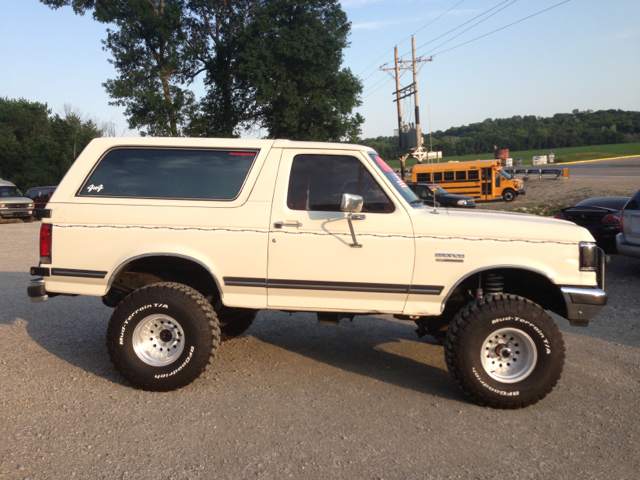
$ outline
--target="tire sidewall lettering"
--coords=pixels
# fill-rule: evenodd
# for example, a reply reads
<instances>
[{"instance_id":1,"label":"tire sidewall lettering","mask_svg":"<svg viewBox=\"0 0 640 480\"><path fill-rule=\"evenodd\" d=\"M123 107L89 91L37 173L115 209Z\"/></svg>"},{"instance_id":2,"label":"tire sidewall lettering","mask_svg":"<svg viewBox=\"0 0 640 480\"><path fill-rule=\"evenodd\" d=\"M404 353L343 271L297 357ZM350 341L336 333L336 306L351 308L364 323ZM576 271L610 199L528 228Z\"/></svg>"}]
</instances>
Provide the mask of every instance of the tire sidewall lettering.
<instances>
[{"instance_id":1,"label":"tire sidewall lettering","mask_svg":"<svg viewBox=\"0 0 640 480\"><path fill-rule=\"evenodd\" d=\"M505 315L498 318L486 318L481 325L477 325L478 329L474 338L467 339L465 356L469 370L470 377L477 384L480 389L487 391L493 396L497 395L501 397L518 397L528 393L530 385L534 384L543 376L545 371L550 367L552 348L547 335L533 321L518 315ZM516 383L503 383L489 376L481 365L480 356L483 340L497 330L508 327L518 329L530 335L536 347L538 354L538 358L536 366L528 377Z\"/></svg>"},{"instance_id":2,"label":"tire sidewall lettering","mask_svg":"<svg viewBox=\"0 0 640 480\"><path fill-rule=\"evenodd\" d=\"M195 332L179 305L170 303L150 302L138 308L127 316L119 330L118 345L123 355L131 359L133 364L132 368L136 370L138 375L149 377L158 380L171 378L186 368L193 359L196 351L193 341ZM140 321L155 313L161 313L175 319L183 327L186 342L184 350L180 357L170 364L160 367L151 366L143 362L134 351L132 341L133 332Z\"/></svg>"},{"instance_id":3,"label":"tire sidewall lettering","mask_svg":"<svg viewBox=\"0 0 640 480\"><path fill-rule=\"evenodd\" d=\"M162 308L167 309L169 308L167 304L157 303L151 303L153 304L148 304L141 307L136 310L127 317L122 326L120 330L119 340L118 341L119 345L124 346L124 340L125 334L127 327L133 318L139 313L148 309L153 308Z\"/></svg>"}]
</instances>

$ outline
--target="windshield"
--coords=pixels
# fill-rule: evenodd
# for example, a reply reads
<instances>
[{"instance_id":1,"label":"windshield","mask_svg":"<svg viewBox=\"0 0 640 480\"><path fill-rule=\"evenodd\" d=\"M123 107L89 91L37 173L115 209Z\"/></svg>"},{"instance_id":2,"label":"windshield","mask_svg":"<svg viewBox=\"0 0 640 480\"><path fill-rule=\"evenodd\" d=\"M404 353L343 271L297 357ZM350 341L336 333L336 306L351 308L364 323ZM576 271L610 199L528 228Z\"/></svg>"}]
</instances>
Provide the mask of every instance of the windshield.
<instances>
[{"instance_id":1,"label":"windshield","mask_svg":"<svg viewBox=\"0 0 640 480\"><path fill-rule=\"evenodd\" d=\"M435 187L437 194L447 194L448 192L443 188L437 185L430 185L429 188L433 190Z\"/></svg>"},{"instance_id":2,"label":"windshield","mask_svg":"<svg viewBox=\"0 0 640 480\"><path fill-rule=\"evenodd\" d=\"M0 197L4 198L11 197L24 197L24 196L20 190L16 187L7 186L4 186L0 187Z\"/></svg>"},{"instance_id":3,"label":"windshield","mask_svg":"<svg viewBox=\"0 0 640 480\"><path fill-rule=\"evenodd\" d=\"M417 208L423 208L424 206L422 202L406 184L394 172L386 163L383 159L378 156L376 152L368 152L369 156L373 159L375 164L389 181L389 182L412 207Z\"/></svg>"},{"instance_id":4,"label":"windshield","mask_svg":"<svg viewBox=\"0 0 640 480\"><path fill-rule=\"evenodd\" d=\"M505 171L501 169L499 172L504 178L508 180L512 179L511 175Z\"/></svg>"}]
</instances>

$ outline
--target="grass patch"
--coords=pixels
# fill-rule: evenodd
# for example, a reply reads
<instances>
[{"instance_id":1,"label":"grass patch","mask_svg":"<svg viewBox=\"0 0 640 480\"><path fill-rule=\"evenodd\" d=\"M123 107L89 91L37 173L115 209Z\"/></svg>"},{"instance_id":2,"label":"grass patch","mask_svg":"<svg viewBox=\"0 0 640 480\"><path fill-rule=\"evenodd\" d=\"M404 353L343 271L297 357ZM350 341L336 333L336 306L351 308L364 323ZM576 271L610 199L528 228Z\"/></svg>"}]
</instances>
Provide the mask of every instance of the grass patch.
<instances>
[{"instance_id":1,"label":"grass patch","mask_svg":"<svg viewBox=\"0 0 640 480\"><path fill-rule=\"evenodd\" d=\"M640 143L626 143L622 144L600 145L591 146L559 148L555 149L555 163L561 163L617 157L636 155L640 155ZM532 165L532 157L537 156L548 155L549 150L545 149L540 150L518 151L514 151L510 152L510 156L514 159L514 164L518 157L523 158L523 165L528 166ZM480 159L485 160L494 158L494 153L488 153L484 154L477 154L453 157L446 157L440 160L441 163L452 161L471 161ZM393 168L400 168L400 160L389 160L387 163ZM407 159L407 168L417 163L415 159Z\"/></svg>"}]
</instances>

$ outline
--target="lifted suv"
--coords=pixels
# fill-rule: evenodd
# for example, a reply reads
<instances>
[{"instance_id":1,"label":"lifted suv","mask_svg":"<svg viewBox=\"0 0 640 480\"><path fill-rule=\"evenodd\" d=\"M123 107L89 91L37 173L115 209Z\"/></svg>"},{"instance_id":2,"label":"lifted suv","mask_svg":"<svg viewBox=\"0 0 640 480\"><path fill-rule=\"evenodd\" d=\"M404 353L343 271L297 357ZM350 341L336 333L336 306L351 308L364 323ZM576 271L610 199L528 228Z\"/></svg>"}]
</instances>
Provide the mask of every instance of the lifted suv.
<instances>
[{"instance_id":1,"label":"lifted suv","mask_svg":"<svg viewBox=\"0 0 640 480\"><path fill-rule=\"evenodd\" d=\"M143 138L94 140L74 163L43 211L39 266L33 268L28 294L35 303L57 295L95 295L114 308L107 331L108 352L118 372L136 387L162 392L186 386L199 377L211 362L221 341L246 331L259 309L317 312L319 323L336 325L345 317L385 313L418 324L418 335L432 335L443 341L448 369L465 393L484 406L519 409L539 401L555 386L562 372L565 351L560 331L546 310L551 310L582 327L599 312L608 299L603 290L604 257L587 230L557 219L487 211L427 208L376 153L366 146L265 140Z\"/></svg>"}]
</instances>

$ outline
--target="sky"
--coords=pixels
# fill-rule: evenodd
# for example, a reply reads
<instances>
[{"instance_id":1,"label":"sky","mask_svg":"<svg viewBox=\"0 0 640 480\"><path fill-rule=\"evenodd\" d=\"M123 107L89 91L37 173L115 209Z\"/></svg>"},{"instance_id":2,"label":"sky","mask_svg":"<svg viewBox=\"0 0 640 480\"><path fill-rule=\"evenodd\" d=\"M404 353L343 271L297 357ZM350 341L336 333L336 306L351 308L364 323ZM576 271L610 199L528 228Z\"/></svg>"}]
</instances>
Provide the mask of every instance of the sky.
<instances>
[{"instance_id":1,"label":"sky","mask_svg":"<svg viewBox=\"0 0 640 480\"><path fill-rule=\"evenodd\" d=\"M402 59L410 60L411 36L415 35L418 57L434 59L425 63L418 77L420 112L422 132L435 131L482 121L488 118L506 118L518 115L548 116L579 110L619 109L640 111L640 0L502 0L343 0L342 6L352 25L349 48L345 50L343 67L348 68L363 81L362 104L357 110L365 119L361 138L392 135L397 126L397 108L394 102L395 81L388 73L378 70L382 65L393 66L395 45ZM111 106L102 83L117 75L100 43L106 36L106 26L95 22L90 15L78 16L68 7L53 11L37 0L0 0L0 96L47 103L52 112L62 114L65 103L73 106L90 118L114 124L118 135L135 136L137 132L128 129L123 107ZM413 103L408 99L402 101L405 121L413 122ZM401 77L401 87L412 83L411 72ZM550 10L511 26L507 25L549 8ZM197 95L203 92L199 83L193 86Z\"/></svg>"}]
</instances>

